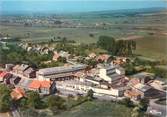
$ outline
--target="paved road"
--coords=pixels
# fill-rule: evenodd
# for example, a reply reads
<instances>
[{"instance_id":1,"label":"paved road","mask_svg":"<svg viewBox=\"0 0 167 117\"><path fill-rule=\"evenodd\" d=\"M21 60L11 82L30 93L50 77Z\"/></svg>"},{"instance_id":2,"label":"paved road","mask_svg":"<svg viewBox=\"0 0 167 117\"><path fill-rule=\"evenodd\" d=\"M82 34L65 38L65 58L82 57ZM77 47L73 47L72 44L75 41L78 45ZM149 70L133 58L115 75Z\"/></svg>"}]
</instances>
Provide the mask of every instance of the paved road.
<instances>
[{"instance_id":1,"label":"paved road","mask_svg":"<svg viewBox=\"0 0 167 117\"><path fill-rule=\"evenodd\" d=\"M155 115L161 117L166 117L167 112L166 111L166 106L165 105L161 105L154 102L158 100L159 99L151 99L149 103L149 106L147 110L148 113L153 112L154 114Z\"/></svg>"},{"instance_id":2,"label":"paved road","mask_svg":"<svg viewBox=\"0 0 167 117\"><path fill-rule=\"evenodd\" d=\"M12 104L11 108L12 110L12 116L15 117L21 117L20 112L19 114L18 109L16 105Z\"/></svg>"},{"instance_id":3,"label":"paved road","mask_svg":"<svg viewBox=\"0 0 167 117\"><path fill-rule=\"evenodd\" d=\"M12 116L8 113L0 113L0 117L10 117Z\"/></svg>"}]
</instances>

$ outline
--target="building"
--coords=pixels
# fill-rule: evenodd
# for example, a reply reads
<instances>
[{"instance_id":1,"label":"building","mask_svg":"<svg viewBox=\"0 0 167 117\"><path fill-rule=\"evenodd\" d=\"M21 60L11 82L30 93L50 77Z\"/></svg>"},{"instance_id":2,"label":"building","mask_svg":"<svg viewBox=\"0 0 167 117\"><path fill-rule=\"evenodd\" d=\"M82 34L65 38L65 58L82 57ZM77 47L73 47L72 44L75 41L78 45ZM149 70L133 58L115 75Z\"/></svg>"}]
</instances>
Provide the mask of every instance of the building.
<instances>
[{"instance_id":1,"label":"building","mask_svg":"<svg viewBox=\"0 0 167 117\"><path fill-rule=\"evenodd\" d=\"M141 97L140 93L134 90L127 90L124 92L124 96L131 99L131 100L136 101L140 99L141 99Z\"/></svg>"},{"instance_id":2,"label":"building","mask_svg":"<svg viewBox=\"0 0 167 117\"><path fill-rule=\"evenodd\" d=\"M36 76L36 70L35 70L31 67L30 67L24 71L23 74L25 77L31 78L35 78Z\"/></svg>"},{"instance_id":3,"label":"building","mask_svg":"<svg viewBox=\"0 0 167 117\"><path fill-rule=\"evenodd\" d=\"M99 55L96 59L98 61L107 62L108 58L109 60L110 55L106 54L101 54L103 55Z\"/></svg>"},{"instance_id":4,"label":"building","mask_svg":"<svg viewBox=\"0 0 167 117\"><path fill-rule=\"evenodd\" d=\"M153 88L147 85L146 85L139 83L135 85L134 85L132 89L139 93L141 96L141 98L148 97L150 97L154 91Z\"/></svg>"},{"instance_id":5,"label":"building","mask_svg":"<svg viewBox=\"0 0 167 117\"><path fill-rule=\"evenodd\" d=\"M6 78L10 77L11 75L11 74L5 71L2 71L0 74L0 82L4 82Z\"/></svg>"},{"instance_id":6,"label":"building","mask_svg":"<svg viewBox=\"0 0 167 117\"><path fill-rule=\"evenodd\" d=\"M87 56L89 56L89 58L95 58L96 56L96 54L95 53L91 53Z\"/></svg>"},{"instance_id":7,"label":"building","mask_svg":"<svg viewBox=\"0 0 167 117\"><path fill-rule=\"evenodd\" d=\"M143 84L147 84L148 82L154 79L154 78L153 74L145 72L142 72L138 73L132 76L134 80L135 79L139 81L139 82Z\"/></svg>"},{"instance_id":8,"label":"building","mask_svg":"<svg viewBox=\"0 0 167 117\"><path fill-rule=\"evenodd\" d=\"M26 96L24 89L20 88L21 87L16 87L16 88L12 90L11 94L10 94L13 100L18 100Z\"/></svg>"},{"instance_id":9,"label":"building","mask_svg":"<svg viewBox=\"0 0 167 117\"><path fill-rule=\"evenodd\" d=\"M47 81L51 80L53 81L56 80L66 80L73 79L75 76L74 77L75 73L82 71L84 71L86 67L86 65L80 64L76 65L74 65L68 66L64 67L66 66L56 67L49 68L39 69L41 70L37 71L37 75L36 73L38 79L41 80L49 80Z\"/></svg>"},{"instance_id":10,"label":"building","mask_svg":"<svg viewBox=\"0 0 167 117\"><path fill-rule=\"evenodd\" d=\"M31 90L39 92L41 94L48 95L56 91L53 90L56 90L56 87L52 86L56 84L52 83L54 82L43 80L44 81L34 80L28 85L28 89Z\"/></svg>"},{"instance_id":11,"label":"building","mask_svg":"<svg viewBox=\"0 0 167 117\"><path fill-rule=\"evenodd\" d=\"M23 75L24 71L30 67L31 66L24 64L20 64L22 65L17 65L13 67L13 72L15 72L15 73Z\"/></svg>"},{"instance_id":12,"label":"building","mask_svg":"<svg viewBox=\"0 0 167 117\"><path fill-rule=\"evenodd\" d=\"M95 95L106 95L110 96L119 97L123 96L123 94L125 90L124 88L116 88L118 89L114 88L103 88L91 82L86 81L82 82L81 82L78 80L71 80L67 81L60 81L56 82L56 86L59 91L63 90L71 92L69 91L72 91L78 94L86 94L90 89L93 90L93 91Z\"/></svg>"},{"instance_id":13,"label":"building","mask_svg":"<svg viewBox=\"0 0 167 117\"><path fill-rule=\"evenodd\" d=\"M53 61L57 61L60 56L57 52L58 51L55 51L52 59Z\"/></svg>"},{"instance_id":14,"label":"building","mask_svg":"<svg viewBox=\"0 0 167 117\"><path fill-rule=\"evenodd\" d=\"M5 64L5 70L7 71L11 71L13 69L14 65L12 64Z\"/></svg>"},{"instance_id":15,"label":"building","mask_svg":"<svg viewBox=\"0 0 167 117\"><path fill-rule=\"evenodd\" d=\"M123 68L119 66L109 65L107 65L99 69L99 77L106 81L108 81L110 83L116 83L120 81L124 78L125 78L125 72L124 68Z\"/></svg>"}]
</instances>

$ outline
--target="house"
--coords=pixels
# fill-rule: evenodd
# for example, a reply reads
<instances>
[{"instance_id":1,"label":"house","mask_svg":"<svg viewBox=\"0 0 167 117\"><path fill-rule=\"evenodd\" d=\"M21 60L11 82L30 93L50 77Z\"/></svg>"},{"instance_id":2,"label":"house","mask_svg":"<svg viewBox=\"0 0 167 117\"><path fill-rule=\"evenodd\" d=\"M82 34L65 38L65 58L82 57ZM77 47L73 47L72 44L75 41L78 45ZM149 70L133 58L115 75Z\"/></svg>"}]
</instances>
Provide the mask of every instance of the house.
<instances>
[{"instance_id":1,"label":"house","mask_svg":"<svg viewBox=\"0 0 167 117\"><path fill-rule=\"evenodd\" d=\"M12 90L11 94L10 94L13 100L18 100L26 96L24 89L20 88L21 87L16 87L16 88Z\"/></svg>"},{"instance_id":2,"label":"house","mask_svg":"<svg viewBox=\"0 0 167 117\"><path fill-rule=\"evenodd\" d=\"M53 61L57 61L60 56L57 52L58 51L55 51L52 59Z\"/></svg>"},{"instance_id":3,"label":"house","mask_svg":"<svg viewBox=\"0 0 167 117\"><path fill-rule=\"evenodd\" d=\"M36 76L36 70L35 70L31 67L30 67L24 71L23 74L25 77L31 78L35 78Z\"/></svg>"},{"instance_id":4,"label":"house","mask_svg":"<svg viewBox=\"0 0 167 117\"><path fill-rule=\"evenodd\" d=\"M124 96L131 99L131 100L136 101L140 99L141 99L141 94L140 93L136 91L131 89L132 90L127 90L124 92Z\"/></svg>"},{"instance_id":5,"label":"house","mask_svg":"<svg viewBox=\"0 0 167 117\"><path fill-rule=\"evenodd\" d=\"M7 71L11 71L13 69L14 65L15 64L5 64L5 70Z\"/></svg>"},{"instance_id":6,"label":"house","mask_svg":"<svg viewBox=\"0 0 167 117\"><path fill-rule=\"evenodd\" d=\"M134 86L132 89L139 93L141 96L141 98L148 97L150 97L151 94L154 93L154 89L151 87L147 85L141 84L143 83L139 83L135 85Z\"/></svg>"},{"instance_id":7,"label":"house","mask_svg":"<svg viewBox=\"0 0 167 117\"><path fill-rule=\"evenodd\" d=\"M116 57L116 59L112 61L113 63L113 64L117 65L121 65L127 62L127 58L125 57Z\"/></svg>"},{"instance_id":8,"label":"house","mask_svg":"<svg viewBox=\"0 0 167 117\"><path fill-rule=\"evenodd\" d=\"M95 58L96 56L96 54L95 53L91 53L87 56L90 58Z\"/></svg>"},{"instance_id":9,"label":"house","mask_svg":"<svg viewBox=\"0 0 167 117\"><path fill-rule=\"evenodd\" d=\"M11 74L5 71L4 71L0 73L0 82L4 82L4 80L10 76L11 76Z\"/></svg>"},{"instance_id":10,"label":"house","mask_svg":"<svg viewBox=\"0 0 167 117\"><path fill-rule=\"evenodd\" d=\"M13 72L15 72L15 73L23 75L24 71L30 67L31 66L24 64L20 64L22 65L17 65L13 67Z\"/></svg>"},{"instance_id":11,"label":"house","mask_svg":"<svg viewBox=\"0 0 167 117\"><path fill-rule=\"evenodd\" d=\"M167 81L164 81L161 79L163 78L159 79L161 78L156 78L156 79L149 83L149 85L158 90L161 90L162 91L166 89L167 85L167 82L166 84Z\"/></svg>"},{"instance_id":12,"label":"house","mask_svg":"<svg viewBox=\"0 0 167 117\"><path fill-rule=\"evenodd\" d=\"M59 53L60 56L64 58L69 59L67 58L71 55L69 53L61 50Z\"/></svg>"},{"instance_id":13,"label":"house","mask_svg":"<svg viewBox=\"0 0 167 117\"><path fill-rule=\"evenodd\" d=\"M96 59L98 61L107 62L108 58L109 60L110 55L106 54L101 54L103 55L99 55Z\"/></svg>"},{"instance_id":14,"label":"house","mask_svg":"<svg viewBox=\"0 0 167 117\"><path fill-rule=\"evenodd\" d=\"M11 77L9 82L11 83L9 84L17 85L21 80L22 79L18 76L12 75L12 77Z\"/></svg>"},{"instance_id":15,"label":"house","mask_svg":"<svg viewBox=\"0 0 167 117\"><path fill-rule=\"evenodd\" d=\"M124 68L121 67L117 65L118 66L107 64L109 65L106 65L100 68L99 70L99 74L98 74L100 78L102 78L104 80L109 82L110 83L114 83L118 82L124 78L125 78L125 72Z\"/></svg>"},{"instance_id":16,"label":"house","mask_svg":"<svg viewBox=\"0 0 167 117\"><path fill-rule=\"evenodd\" d=\"M38 69L40 70L36 72L38 73L36 74L38 79L41 80L49 80L47 81L52 80L52 81L57 80L66 80L73 79L75 78L74 74L77 72L81 72L85 70L86 66L87 65L76 64L78 65L65 66L67 67L63 66L59 67L54 67L50 68Z\"/></svg>"},{"instance_id":17,"label":"house","mask_svg":"<svg viewBox=\"0 0 167 117\"><path fill-rule=\"evenodd\" d=\"M140 83L145 84L146 84L150 81L154 79L154 78L153 74L145 72L142 72L138 73L132 76L132 78L133 78L137 79Z\"/></svg>"},{"instance_id":18,"label":"house","mask_svg":"<svg viewBox=\"0 0 167 117\"><path fill-rule=\"evenodd\" d=\"M56 84L50 81L42 80L44 81L34 80L29 84L29 87L28 85L29 90L33 90L39 92L41 94L47 94L47 95L52 93L55 92L55 90L54 92L55 88L56 87L52 86Z\"/></svg>"},{"instance_id":19,"label":"house","mask_svg":"<svg viewBox=\"0 0 167 117\"><path fill-rule=\"evenodd\" d=\"M43 47L40 53L43 54L49 54L49 50L50 51L48 47Z\"/></svg>"}]
</instances>

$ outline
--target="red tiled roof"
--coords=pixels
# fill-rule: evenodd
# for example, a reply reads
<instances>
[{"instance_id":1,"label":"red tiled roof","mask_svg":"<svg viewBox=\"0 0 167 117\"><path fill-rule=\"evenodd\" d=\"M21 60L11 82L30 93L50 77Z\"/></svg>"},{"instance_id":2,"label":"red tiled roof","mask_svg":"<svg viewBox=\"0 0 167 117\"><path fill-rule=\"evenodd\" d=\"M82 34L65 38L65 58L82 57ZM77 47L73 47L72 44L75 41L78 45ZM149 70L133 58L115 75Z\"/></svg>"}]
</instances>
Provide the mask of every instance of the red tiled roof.
<instances>
[{"instance_id":1,"label":"red tiled roof","mask_svg":"<svg viewBox=\"0 0 167 117\"><path fill-rule=\"evenodd\" d=\"M141 82L137 79L135 78L134 78L130 80L130 84L133 86Z\"/></svg>"},{"instance_id":2,"label":"red tiled roof","mask_svg":"<svg viewBox=\"0 0 167 117\"><path fill-rule=\"evenodd\" d=\"M36 80L33 80L29 85L28 87L34 89L39 89L40 87L40 81Z\"/></svg>"},{"instance_id":3,"label":"red tiled roof","mask_svg":"<svg viewBox=\"0 0 167 117\"><path fill-rule=\"evenodd\" d=\"M109 56L110 55L105 54L101 54L103 55L99 55L97 59L98 60L102 60L103 61L108 60Z\"/></svg>"},{"instance_id":4,"label":"red tiled roof","mask_svg":"<svg viewBox=\"0 0 167 117\"><path fill-rule=\"evenodd\" d=\"M8 74L10 73L3 71L2 73L1 71L0 78L3 78Z\"/></svg>"},{"instance_id":5,"label":"red tiled roof","mask_svg":"<svg viewBox=\"0 0 167 117\"><path fill-rule=\"evenodd\" d=\"M46 88L50 88L50 86L51 82L49 81L45 81L33 80L29 85L28 87L33 89Z\"/></svg>"},{"instance_id":6,"label":"red tiled roof","mask_svg":"<svg viewBox=\"0 0 167 117\"><path fill-rule=\"evenodd\" d=\"M41 87L42 88L50 88L50 86L51 82L49 81L40 81Z\"/></svg>"},{"instance_id":7,"label":"red tiled roof","mask_svg":"<svg viewBox=\"0 0 167 117\"><path fill-rule=\"evenodd\" d=\"M18 87L12 90L14 91L11 92L11 96L13 100L14 99L17 100L23 97L25 97L25 92L22 88Z\"/></svg>"}]
</instances>

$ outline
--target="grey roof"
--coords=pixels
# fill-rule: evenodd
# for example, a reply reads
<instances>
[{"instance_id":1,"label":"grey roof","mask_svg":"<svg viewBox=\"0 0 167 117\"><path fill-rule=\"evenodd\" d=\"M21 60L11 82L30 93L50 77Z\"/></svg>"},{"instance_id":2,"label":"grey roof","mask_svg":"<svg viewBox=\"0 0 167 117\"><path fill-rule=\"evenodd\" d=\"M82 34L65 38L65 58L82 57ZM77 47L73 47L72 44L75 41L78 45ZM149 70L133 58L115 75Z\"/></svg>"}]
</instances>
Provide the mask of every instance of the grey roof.
<instances>
[{"instance_id":1,"label":"grey roof","mask_svg":"<svg viewBox=\"0 0 167 117\"><path fill-rule=\"evenodd\" d=\"M48 68L40 69L38 72L38 74L46 76L49 75L57 74L62 73L73 72L85 69L86 67L86 65L80 64L76 65L74 65L66 67L62 66L60 67L56 67Z\"/></svg>"},{"instance_id":2,"label":"grey roof","mask_svg":"<svg viewBox=\"0 0 167 117\"><path fill-rule=\"evenodd\" d=\"M32 68L30 67L24 71L24 73L29 74L31 74L29 73L36 71Z\"/></svg>"},{"instance_id":3,"label":"grey roof","mask_svg":"<svg viewBox=\"0 0 167 117\"><path fill-rule=\"evenodd\" d=\"M138 73L134 75L133 76L133 77L141 79L149 77L152 78L153 76L153 74L145 72L140 72L142 73Z\"/></svg>"},{"instance_id":4,"label":"grey roof","mask_svg":"<svg viewBox=\"0 0 167 117\"><path fill-rule=\"evenodd\" d=\"M29 66L25 64L21 64L19 68L18 69L22 71L26 70Z\"/></svg>"},{"instance_id":5,"label":"grey roof","mask_svg":"<svg viewBox=\"0 0 167 117\"><path fill-rule=\"evenodd\" d=\"M145 85L138 83L140 84L135 85L134 87L143 92L145 92L149 90L150 88L151 90L151 87L147 85Z\"/></svg>"}]
</instances>

